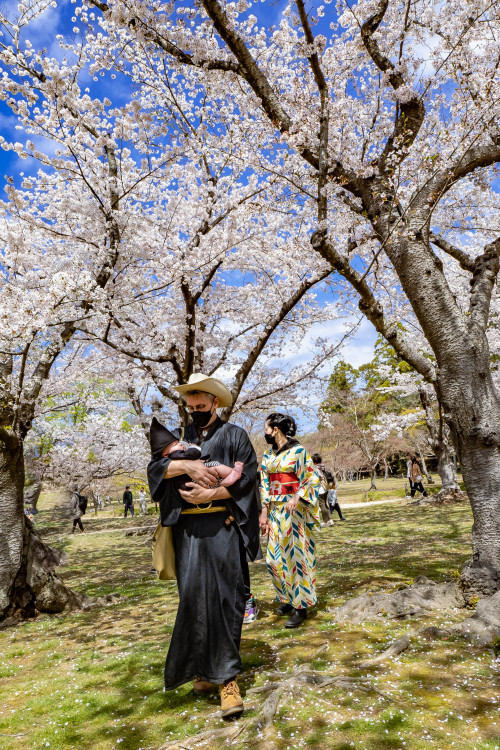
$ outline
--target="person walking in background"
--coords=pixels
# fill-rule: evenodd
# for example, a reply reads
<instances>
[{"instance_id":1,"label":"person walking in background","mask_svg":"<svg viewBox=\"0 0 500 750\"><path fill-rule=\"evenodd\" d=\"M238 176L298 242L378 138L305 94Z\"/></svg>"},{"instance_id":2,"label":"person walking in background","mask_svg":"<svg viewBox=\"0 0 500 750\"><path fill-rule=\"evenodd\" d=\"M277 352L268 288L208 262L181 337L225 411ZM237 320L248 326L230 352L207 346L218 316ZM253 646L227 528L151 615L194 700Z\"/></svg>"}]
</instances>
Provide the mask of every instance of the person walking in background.
<instances>
[{"instance_id":1,"label":"person walking in background","mask_svg":"<svg viewBox=\"0 0 500 750\"><path fill-rule=\"evenodd\" d=\"M413 499L415 496L415 492L417 491L421 492L423 497L427 497L427 493L423 486L422 481L423 480L422 471L420 464L415 455L410 456L410 482L411 490L410 494Z\"/></svg>"},{"instance_id":2,"label":"person walking in background","mask_svg":"<svg viewBox=\"0 0 500 750\"><path fill-rule=\"evenodd\" d=\"M321 527L334 526L329 507L327 499L327 494L333 477L322 462L322 458L320 454L316 453L312 455L314 467L320 479L319 492L319 506L322 518Z\"/></svg>"},{"instance_id":3,"label":"person walking in background","mask_svg":"<svg viewBox=\"0 0 500 750\"><path fill-rule=\"evenodd\" d=\"M334 478L332 481L332 485L327 494L327 500L331 514L335 511L337 512L341 521L345 521L346 520L342 513L338 500L336 488L336 483Z\"/></svg>"},{"instance_id":4,"label":"person walking in background","mask_svg":"<svg viewBox=\"0 0 500 750\"><path fill-rule=\"evenodd\" d=\"M127 517L128 510L133 518L134 517L133 496L129 485L127 485L124 493L123 494L124 516Z\"/></svg>"},{"instance_id":5,"label":"person walking in background","mask_svg":"<svg viewBox=\"0 0 500 750\"><path fill-rule=\"evenodd\" d=\"M412 455L411 453L407 453L406 467L407 469L406 477L408 480L410 488L410 492L412 483L411 478L411 470L412 460L411 462ZM406 484L405 487L405 495L407 494L406 491Z\"/></svg>"},{"instance_id":6,"label":"person walking in background","mask_svg":"<svg viewBox=\"0 0 500 750\"><path fill-rule=\"evenodd\" d=\"M147 515L147 496L145 491L142 487L139 493L139 498L140 514L143 515Z\"/></svg>"},{"instance_id":7,"label":"person walking in background","mask_svg":"<svg viewBox=\"0 0 500 750\"><path fill-rule=\"evenodd\" d=\"M262 508L259 519L262 534L269 536L266 560L280 606L277 610L278 615L290 615L284 627L296 628L307 618L307 609L316 603L316 557L313 530L319 523L318 492L320 481L311 458L305 448L295 439L296 425L293 417L274 412L266 419L264 436L270 447L264 454L261 465L261 500Z\"/></svg>"},{"instance_id":8,"label":"person walking in background","mask_svg":"<svg viewBox=\"0 0 500 750\"><path fill-rule=\"evenodd\" d=\"M70 500L70 509L73 521L72 532L70 533L75 533L76 526L79 526L80 532L84 533L84 528L81 519L84 514L85 510L81 506L80 498L82 498L75 487L71 493Z\"/></svg>"}]
</instances>

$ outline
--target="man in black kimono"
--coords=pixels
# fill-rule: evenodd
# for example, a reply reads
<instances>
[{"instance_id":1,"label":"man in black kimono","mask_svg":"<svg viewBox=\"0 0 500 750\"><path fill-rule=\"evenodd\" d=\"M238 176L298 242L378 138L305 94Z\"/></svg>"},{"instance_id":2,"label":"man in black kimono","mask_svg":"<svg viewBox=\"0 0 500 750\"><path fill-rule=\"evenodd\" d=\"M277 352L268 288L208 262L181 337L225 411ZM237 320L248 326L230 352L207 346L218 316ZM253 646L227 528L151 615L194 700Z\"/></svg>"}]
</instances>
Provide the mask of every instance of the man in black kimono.
<instances>
[{"instance_id":1,"label":"man in black kimono","mask_svg":"<svg viewBox=\"0 0 500 750\"><path fill-rule=\"evenodd\" d=\"M229 406L232 402L231 392L219 381L201 374L193 374L186 385L175 388L185 400L193 422L183 429L174 431L175 436L199 445L202 452L200 460L174 460L162 455L162 450L171 439L171 433L156 422L152 426L150 437L153 459L148 467L148 476L152 498L160 502L160 519L163 526L172 526L179 594L179 606L165 666L165 689L169 690L193 679L195 693L204 693L220 686L222 716L229 716L244 710L236 678L242 667L239 649L246 597L244 580L248 578L248 559L254 560L260 550L256 485L257 462L255 453L247 434L241 427L221 421L216 408ZM204 457L232 467L237 460L244 464L241 478L229 487L210 488L218 482L215 470L204 465ZM184 477L186 489L177 489L183 482L175 477Z\"/></svg>"}]
</instances>

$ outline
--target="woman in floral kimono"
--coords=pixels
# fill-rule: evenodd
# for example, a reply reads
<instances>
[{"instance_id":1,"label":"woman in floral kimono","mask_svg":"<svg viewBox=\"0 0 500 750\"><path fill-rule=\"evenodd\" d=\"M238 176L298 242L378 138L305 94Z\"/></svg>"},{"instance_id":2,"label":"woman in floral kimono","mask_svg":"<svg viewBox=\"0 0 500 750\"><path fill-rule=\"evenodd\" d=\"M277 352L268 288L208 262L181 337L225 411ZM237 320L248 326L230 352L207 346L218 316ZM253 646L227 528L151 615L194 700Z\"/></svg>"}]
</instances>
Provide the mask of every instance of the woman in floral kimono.
<instances>
[{"instance_id":1,"label":"woman in floral kimono","mask_svg":"<svg viewBox=\"0 0 500 750\"><path fill-rule=\"evenodd\" d=\"M273 413L266 419L265 438L270 447L263 456L261 466L261 497L262 509L259 520L262 533L269 536L266 561L280 605L276 614L290 616L285 625L289 628L296 628L307 618L307 608L316 603L316 562L313 532L315 526L319 526L318 494L320 481L308 452L294 437L296 430L295 420L287 415Z\"/></svg>"}]
</instances>

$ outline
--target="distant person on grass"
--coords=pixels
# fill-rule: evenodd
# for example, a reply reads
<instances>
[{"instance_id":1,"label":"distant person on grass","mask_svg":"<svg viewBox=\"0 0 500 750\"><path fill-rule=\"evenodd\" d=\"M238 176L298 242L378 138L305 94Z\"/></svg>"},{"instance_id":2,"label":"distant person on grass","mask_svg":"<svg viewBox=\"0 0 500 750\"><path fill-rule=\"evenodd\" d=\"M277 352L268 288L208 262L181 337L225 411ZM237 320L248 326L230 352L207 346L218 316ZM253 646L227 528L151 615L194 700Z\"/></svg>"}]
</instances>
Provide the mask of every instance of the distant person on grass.
<instances>
[{"instance_id":1,"label":"distant person on grass","mask_svg":"<svg viewBox=\"0 0 500 750\"><path fill-rule=\"evenodd\" d=\"M331 514L335 511L337 512L341 521L345 521L346 520L342 513L338 500L336 488L336 483L334 478L332 484L332 485L327 494L327 500Z\"/></svg>"},{"instance_id":2,"label":"distant person on grass","mask_svg":"<svg viewBox=\"0 0 500 750\"><path fill-rule=\"evenodd\" d=\"M414 498L417 491L422 493L422 497L427 497L427 493L422 483L423 478L421 465L415 455L409 455L408 466L411 492L410 493L411 497Z\"/></svg>"},{"instance_id":3,"label":"distant person on grass","mask_svg":"<svg viewBox=\"0 0 500 750\"><path fill-rule=\"evenodd\" d=\"M70 498L70 510L73 520L72 533L75 533L76 526L79 526L80 532L84 533L84 528L81 519L85 513L86 505L86 498L78 493L77 489L75 487L72 491Z\"/></svg>"},{"instance_id":4,"label":"distant person on grass","mask_svg":"<svg viewBox=\"0 0 500 750\"><path fill-rule=\"evenodd\" d=\"M139 493L139 501L140 511L141 515L147 515L147 496L145 491L142 487Z\"/></svg>"},{"instance_id":5,"label":"distant person on grass","mask_svg":"<svg viewBox=\"0 0 500 750\"><path fill-rule=\"evenodd\" d=\"M129 485L127 485L124 493L123 494L124 517L127 517L128 510L133 518L134 517L133 496Z\"/></svg>"},{"instance_id":6,"label":"distant person on grass","mask_svg":"<svg viewBox=\"0 0 500 750\"><path fill-rule=\"evenodd\" d=\"M321 512L322 520L321 527L334 526L329 507L327 497L327 495L333 480L333 476L322 461L322 456L316 452L312 457L314 467L320 479L319 492L319 507Z\"/></svg>"}]
</instances>

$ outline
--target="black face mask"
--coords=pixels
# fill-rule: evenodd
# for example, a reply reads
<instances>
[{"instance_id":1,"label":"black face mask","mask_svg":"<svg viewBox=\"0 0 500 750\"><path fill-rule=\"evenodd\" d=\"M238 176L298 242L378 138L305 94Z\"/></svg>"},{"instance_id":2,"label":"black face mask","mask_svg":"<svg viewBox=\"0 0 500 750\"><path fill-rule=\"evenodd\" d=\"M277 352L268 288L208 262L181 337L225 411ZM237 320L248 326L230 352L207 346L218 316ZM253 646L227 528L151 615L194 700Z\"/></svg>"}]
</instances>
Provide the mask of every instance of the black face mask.
<instances>
[{"instance_id":1,"label":"black face mask","mask_svg":"<svg viewBox=\"0 0 500 750\"><path fill-rule=\"evenodd\" d=\"M273 435L266 433L265 432L264 437L265 441L274 448L276 449L277 445L275 438Z\"/></svg>"},{"instance_id":2,"label":"black face mask","mask_svg":"<svg viewBox=\"0 0 500 750\"><path fill-rule=\"evenodd\" d=\"M212 417L212 411L211 410L207 411L196 411L190 414L193 423L196 427L201 429L205 428L208 424Z\"/></svg>"}]
</instances>

